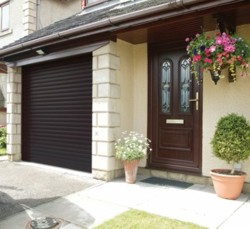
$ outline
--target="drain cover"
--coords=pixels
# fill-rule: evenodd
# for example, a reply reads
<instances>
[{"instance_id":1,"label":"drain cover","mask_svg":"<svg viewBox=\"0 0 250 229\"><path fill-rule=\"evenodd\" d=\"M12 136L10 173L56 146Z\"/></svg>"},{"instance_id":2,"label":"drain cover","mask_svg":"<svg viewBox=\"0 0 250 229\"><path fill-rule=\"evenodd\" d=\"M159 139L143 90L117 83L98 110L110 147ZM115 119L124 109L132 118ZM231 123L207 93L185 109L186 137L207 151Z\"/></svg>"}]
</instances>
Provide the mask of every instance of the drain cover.
<instances>
[{"instance_id":1,"label":"drain cover","mask_svg":"<svg viewBox=\"0 0 250 229\"><path fill-rule=\"evenodd\" d=\"M41 218L37 218L29 222L27 226L28 229L57 229L59 228L61 224L60 220L54 218L48 217L39 217Z\"/></svg>"}]
</instances>

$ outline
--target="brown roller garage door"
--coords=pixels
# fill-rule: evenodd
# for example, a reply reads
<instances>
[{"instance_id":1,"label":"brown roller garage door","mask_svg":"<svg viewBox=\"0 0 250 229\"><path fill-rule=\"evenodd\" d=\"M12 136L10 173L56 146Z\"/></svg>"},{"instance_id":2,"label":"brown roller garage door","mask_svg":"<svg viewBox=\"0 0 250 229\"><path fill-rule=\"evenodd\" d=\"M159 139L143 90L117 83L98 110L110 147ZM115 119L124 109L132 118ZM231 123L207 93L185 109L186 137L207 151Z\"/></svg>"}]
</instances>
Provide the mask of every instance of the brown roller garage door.
<instances>
[{"instance_id":1,"label":"brown roller garage door","mask_svg":"<svg viewBox=\"0 0 250 229\"><path fill-rule=\"evenodd\" d=\"M22 160L29 161L89 172L91 171L91 144L92 122L92 56L89 54L82 56L78 56L73 58L39 64L23 67L22 78L23 91L22 98Z\"/></svg>"}]
</instances>

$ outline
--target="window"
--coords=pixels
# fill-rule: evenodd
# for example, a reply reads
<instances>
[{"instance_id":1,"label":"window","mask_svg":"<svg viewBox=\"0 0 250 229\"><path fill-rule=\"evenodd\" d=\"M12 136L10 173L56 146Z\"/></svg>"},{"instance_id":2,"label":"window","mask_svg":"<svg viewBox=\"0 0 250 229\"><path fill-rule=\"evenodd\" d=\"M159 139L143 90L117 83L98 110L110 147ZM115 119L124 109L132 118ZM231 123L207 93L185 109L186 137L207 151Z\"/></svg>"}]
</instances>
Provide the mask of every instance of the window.
<instances>
[{"instance_id":1,"label":"window","mask_svg":"<svg viewBox=\"0 0 250 229\"><path fill-rule=\"evenodd\" d=\"M89 4L97 2L99 0L86 0L86 3Z\"/></svg>"},{"instance_id":2,"label":"window","mask_svg":"<svg viewBox=\"0 0 250 229\"><path fill-rule=\"evenodd\" d=\"M1 5L1 31L4 31L9 29L9 3L8 3Z\"/></svg>"},{"instance_id":3,"label":"window","mask_svg":"<svg viewBox=\"0 0 250 229\"><path fill-rule=\"evenodd\" d=\"M83 8L89 5L93 5L97 3L103 2L106 0L83 0L82 2L82 6Z\"/></svg>"}]
</instances>

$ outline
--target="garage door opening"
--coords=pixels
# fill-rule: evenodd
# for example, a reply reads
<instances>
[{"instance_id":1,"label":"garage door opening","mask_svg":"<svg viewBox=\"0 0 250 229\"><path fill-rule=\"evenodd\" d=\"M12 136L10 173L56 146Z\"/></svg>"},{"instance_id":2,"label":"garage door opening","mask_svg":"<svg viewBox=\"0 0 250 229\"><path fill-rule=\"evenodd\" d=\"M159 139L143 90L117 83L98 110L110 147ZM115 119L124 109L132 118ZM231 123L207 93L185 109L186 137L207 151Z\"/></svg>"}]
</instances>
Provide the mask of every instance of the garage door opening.
<instances>
[{"instance_id":1,"label":"garage door opening","mask_svg":"<svg viewBox=\"0 0 250 229\"><path fill-rule=\"evenodd\" d=\"M87 55L27 66L23 67L22 74L22 160L34 162L61 167L87 172L91 172L92 119L92 54Z\"/></svg>"}]
</instances>

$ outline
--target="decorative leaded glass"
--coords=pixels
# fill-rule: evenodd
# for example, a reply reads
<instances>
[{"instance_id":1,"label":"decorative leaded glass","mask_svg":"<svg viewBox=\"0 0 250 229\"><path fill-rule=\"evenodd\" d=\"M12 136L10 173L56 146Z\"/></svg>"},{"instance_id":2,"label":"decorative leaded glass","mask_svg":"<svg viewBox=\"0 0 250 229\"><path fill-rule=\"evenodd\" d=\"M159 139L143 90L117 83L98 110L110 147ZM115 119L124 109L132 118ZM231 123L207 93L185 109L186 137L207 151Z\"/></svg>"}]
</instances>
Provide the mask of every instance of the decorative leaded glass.
<instances>
[{"instance_id":1,"label":"decorative leaded glass","mask_svg":"<svg viewBox=\"0 0 250 229\"><path fill-rule=\"evenodd\" d=\"M180 107L181 105L181 112L183 112L185 113L190 111L190 105L189 107L190 101L189 103L190 95L190 81L191 83L190 76L191 76L190 71L190 64L187 58L183 58L180 65L180 88L181 102Z\"/></svg>"},{"instance_id":2,"label":"decorative leaded glass","mask_svg":"<svg viewBox=\"0 0 250 229\"><path fill-rule=\"evenodd\" d=\"M172 74L171 70L172 68L171 63L169 60L165 60L162 65L162 77L161 81L162 87L162 112L165 113L169 113L170 111L170 102L171 84L171 74Z\"/></svg>"}]
</instances>

